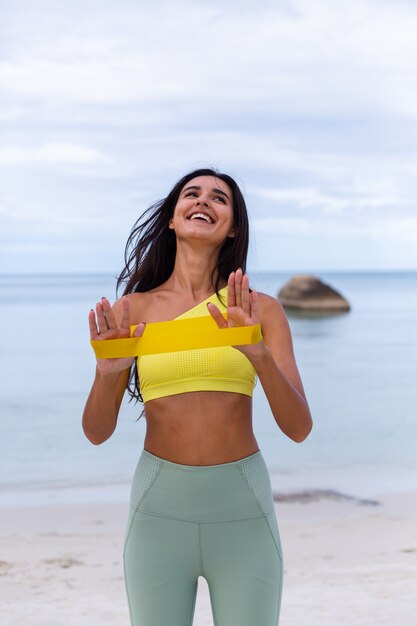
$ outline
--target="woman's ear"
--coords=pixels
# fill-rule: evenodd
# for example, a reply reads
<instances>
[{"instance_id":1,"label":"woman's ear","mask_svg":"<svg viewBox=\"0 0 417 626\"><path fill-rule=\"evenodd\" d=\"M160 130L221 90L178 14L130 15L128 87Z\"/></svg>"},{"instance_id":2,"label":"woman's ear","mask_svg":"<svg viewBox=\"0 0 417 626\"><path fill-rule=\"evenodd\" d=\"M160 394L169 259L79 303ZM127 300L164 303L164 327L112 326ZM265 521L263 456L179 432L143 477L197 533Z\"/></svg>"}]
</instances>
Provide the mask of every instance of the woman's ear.
<instances>
[{"instance_id":1,"label":"woman's ear","mask_svg":"<svg viewBox=\"0 0 417 626\"><path fill-rule=\"evenodd\" d=\"M236 233L234 227L233 227L230 232L229 231L228 237L234 238L236 235Z\"/></svg>"}]
</instances>

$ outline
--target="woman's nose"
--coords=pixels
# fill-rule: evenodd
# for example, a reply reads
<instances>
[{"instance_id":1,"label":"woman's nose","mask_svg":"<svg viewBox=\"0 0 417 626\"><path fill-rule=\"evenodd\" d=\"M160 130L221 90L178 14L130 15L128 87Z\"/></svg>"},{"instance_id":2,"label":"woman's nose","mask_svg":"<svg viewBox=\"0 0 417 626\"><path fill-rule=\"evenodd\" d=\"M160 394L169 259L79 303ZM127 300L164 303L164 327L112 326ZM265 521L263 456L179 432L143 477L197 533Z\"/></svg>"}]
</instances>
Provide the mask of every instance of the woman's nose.
<instances>
[{"instance_id":1,"label":"woman's nose","mask_svg":"<svg viewBox=\"0 0 417 626\"><path fill-rule=\"evenodd\" d=\"M208 206L207 200L203 199L198 199L196 204L198 205L202 204L206 206Z\"/></svg>"}]
</instances>

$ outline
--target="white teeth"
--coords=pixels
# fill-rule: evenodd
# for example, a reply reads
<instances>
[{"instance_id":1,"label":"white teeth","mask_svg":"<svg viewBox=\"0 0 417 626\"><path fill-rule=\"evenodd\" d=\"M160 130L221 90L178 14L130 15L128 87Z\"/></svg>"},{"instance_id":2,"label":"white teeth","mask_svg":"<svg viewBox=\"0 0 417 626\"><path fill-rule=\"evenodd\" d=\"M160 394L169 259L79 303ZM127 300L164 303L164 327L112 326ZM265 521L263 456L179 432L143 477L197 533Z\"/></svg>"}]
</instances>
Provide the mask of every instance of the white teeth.
<instances>
[{"instance_id":1,"label":"white teeth","mask_svg":"<svg viewBox=\"0 0 417 626\"><path fill-rule=\"evenodd\" d=\"M212 221L210 217L202 213L193 213L189 219L191 220L195 218L201 218L205 219L208 223L212 223Z\"/></svg>"}]
</instances>

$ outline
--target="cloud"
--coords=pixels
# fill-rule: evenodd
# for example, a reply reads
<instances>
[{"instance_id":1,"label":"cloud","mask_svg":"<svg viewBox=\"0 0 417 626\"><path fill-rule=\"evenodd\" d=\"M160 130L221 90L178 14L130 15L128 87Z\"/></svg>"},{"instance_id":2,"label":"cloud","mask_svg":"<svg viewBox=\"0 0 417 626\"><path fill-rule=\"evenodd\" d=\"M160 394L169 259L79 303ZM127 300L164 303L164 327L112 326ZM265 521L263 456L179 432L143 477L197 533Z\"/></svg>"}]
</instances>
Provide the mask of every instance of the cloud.
<instances>
[{"instance_id":1,"label":"cloud","mask_svg":"<svg viewBox=\"0 0 417 626\"><path fill-rule=\"evenodd\" d=\"M412 243L417 250L417 217L413 217L399 219L389 218L384 220L376 221L369 225L369 235L376 239L387 241L396 246L402 243Z\"/></svg>"},{"instance_id":2,"label":"cloud","mask_svg":"<svg viewBox=\"0 0 417 626\"><path fill-rule=\"evenodd\" d=\"M83 6L83 22L69 10L67 16L54 12L40 16L30 24L16 20L9 41L9 59L0 64L0 83L6 93L23 98L50 99L54 102L105 103L151 102L157 100L167 103L184 98L207 111L212 104L221 101L226 107L269 101L279 111L326 115L330 113L376 111L388 111L417 116L417 83L409 78L416 74L413 60L417 55L417 41L415 37L416 6L371 0L355 0L344 4L330 0L311 2L299 0L290 4L257 3L255 10L236 11L236 7L214 4L183 2L173 5L162 3L162 19L157 18L157 2L148 7L127 5L117 10L102 6L99 19L93 6Z\"/></svg>"},{"instance_id":3,"label":"cloud","mask_svg":"<svg viewBox=\"0 0 417 626\"><path fill-rule=\"evenodd\" d=\"M52 164L66 163L85 164L104 161L108 159L95 149L80 145L65 143L51 143L40 146L28 148L10 147L0 147L0 165L20 165L29 163L54 165Z\"/></svg>"},{"instance_id":4,"label":"cloud","mask_svg":"<svg viewBox=\"0 0 417 626\"><path fill-rule=\"evenodd\" d=\"M343 238L391 242L393 248L410 239L416 213L417 179L417 86L415 60L417 56L417 6L409 1L355 0L345 3L328 0L232 0L227 3L184 0L135 4L125 0L113 5L96 0L56 4L49 0L18 0L4 9L0 87L2 91L0 165L5 173L0 192L1 230L10 241L22 235L78 236L86 242L93 228L99 229L104 248L112 249L112 230L127 232L136 217L153 201L165 195L178 177L195 167L213 165L238 177L247 198L255 233L266 242L269 234L283 232L308 239L311 232L340 242ZM349 261L346 250L335 246L334 251Z\"/></svg>"},{"instance_id":5,"label":"cloud","mask_svg":"<svg viewBox=\"0 0 417 626\"><path fill-rule=\"evenodd\" d=\"M391 190L383 192L389 185L382 184L379 190L372 189L356 189L352 183L349 189L339 188L337 193L327 193L316 188L297 187L288 189L284 188L277 188L251 189L259 197L273 201L275 207L279 210L290 206L293 214L295 210L314 212L312 214L333 215L339 215L343 213L353 215L359 212L368 211L372 219L375 210L382 212L401 206L403 199L401 195Z\"/></svg>"}]
</instances>

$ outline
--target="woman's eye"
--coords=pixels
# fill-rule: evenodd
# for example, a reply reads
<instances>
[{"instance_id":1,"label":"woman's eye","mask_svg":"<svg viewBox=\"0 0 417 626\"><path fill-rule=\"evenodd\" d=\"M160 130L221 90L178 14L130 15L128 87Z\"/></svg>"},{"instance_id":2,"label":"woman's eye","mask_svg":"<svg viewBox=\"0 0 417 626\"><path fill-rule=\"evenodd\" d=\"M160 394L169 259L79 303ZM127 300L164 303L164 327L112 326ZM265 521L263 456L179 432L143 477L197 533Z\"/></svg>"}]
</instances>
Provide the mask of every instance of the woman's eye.
<instances>
[{"instance_id":1,"label":"woman's eye","mask_svg":"<svg viewBox=\"0 0 417 626\"><path fill-rule=\"evenodd\" d=\"M185 197L195 196L195 197L197 196L196 192L189 192L185 194Z\"/></svg>"},{"instance_id":2,"label":"woman's eye","mask_svg":"<svg viewBox=\"0 0 417 626\"><path fill-rule=\"evenodd\" d=\"M214 199L219 200L223 203L225 204L226 203L225 199L221 196L215 196Z\"/></svg>"}]
</instances>

